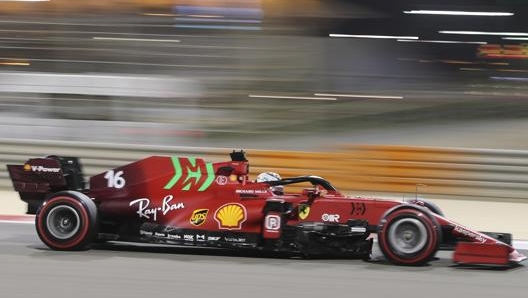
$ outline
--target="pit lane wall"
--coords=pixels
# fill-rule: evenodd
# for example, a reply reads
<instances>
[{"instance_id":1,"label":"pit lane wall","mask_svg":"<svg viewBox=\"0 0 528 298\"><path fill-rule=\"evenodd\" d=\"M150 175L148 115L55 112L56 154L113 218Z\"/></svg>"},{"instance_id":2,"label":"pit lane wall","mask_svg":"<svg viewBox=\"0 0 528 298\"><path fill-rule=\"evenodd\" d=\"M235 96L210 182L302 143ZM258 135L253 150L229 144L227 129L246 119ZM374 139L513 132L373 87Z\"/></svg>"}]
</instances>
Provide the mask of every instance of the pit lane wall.
<instances>
[{"instance_id":1,"label":"pit lane wall","mask_svg":"<svg viewBox=\"0 0 528 298\"><path fill-rule=\"evenodd\" d=\"M513 233L516 239L528 240L528 227L524 217L528 215L528 151L429 147L365 145L339 145L331 152L272 151L253 149L246 149L250 165L250 178L254 179L261 171L276 171L284 177L312 174L326 178L343 193L354 195L375 196L401 200L420 198L428 199L438 204L449 218L476 229ZM52 154L80 157L87 177L150 155L172 155L201 157L211 161L225 161L233 148L208 148L165 146L102 144L70 142L0 139L0 214L23 214L26 208L12 188L5 165L9 163L22 163L29 158Z\"/></svg>"}]
</instances>

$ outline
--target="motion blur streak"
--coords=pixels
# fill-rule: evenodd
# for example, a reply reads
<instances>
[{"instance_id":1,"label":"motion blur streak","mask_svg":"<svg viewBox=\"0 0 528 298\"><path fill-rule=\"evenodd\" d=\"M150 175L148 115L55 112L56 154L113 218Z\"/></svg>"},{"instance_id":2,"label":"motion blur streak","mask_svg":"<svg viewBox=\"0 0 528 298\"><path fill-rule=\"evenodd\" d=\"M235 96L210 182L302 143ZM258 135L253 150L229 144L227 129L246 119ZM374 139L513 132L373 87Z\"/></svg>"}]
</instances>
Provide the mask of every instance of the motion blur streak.
<instances>
[{"instance_id":1,"label":"motion blur streak","mask_svg":"<svg viewBox=\"0 0 528 298\"><path fill-rule=\"evenodd\" d=\"M458 31L442 30L438 33L445 34L451 34L472 35L489 35L508 36L528 36L528 33L522 32L496 32L476 31Z\"/></svg>"},{"instance_id":2,"label":"motion blur streak","mask_svg":"<svg viewBox=\"0 0 528 298\"><path fill-rule=\"evenodd\" d=\"M507 40L528 40L528 37L502 37L502 39Z\"/></svg>"},{"instance_id":3,"label":"motion blur streak","mask_svg":"<svg viewBox=\"0 0 528 298\"><path fill-rule=\"evenodd\" d=\"M397 39L397 41L402 42L413 42L432 43L436 43L455 44L487 44L487 42L471 41L462 41L442 40L422 40L402 39Z\"/></svg>"},{"instance_id":4,"label":"motion blur streak","mask_svg":"<svg viewBox=\"0 0 528 298\"><path fill-rule=\"evenodd\" d=\"M418 39L418 37L416 36L401 36L381 35L363 35L343 34L329 34L329 37L334 37L353 38L363 38L382 39L409 39L413 40L414 39Z\"/></svg>"},{"instance_id":5,"label":"motion blur streak","mask_svg":"<svg viewBox=\"0 0 528 298\"><path fill-rule=\"evenodd\" d=\"M91 39L98 40L102 40L121 41L135 41L154 42L180 42L180 40L159 39L149 39L129 38L124 38L104 37L94 37Z\"/></svg>"},{"instance_id":6,"label":"motion blur streak","mask_svg":"<svg viewBox=\"0 0 528 298\"><path fill-rule=\"evenodd\" d=\"M408 11L403 11L403 13L408 14L419 14L442 15L448 15L469 16L513 16L514 14L515 13L505 12L488 12L466 11L451 11L431 10L412 10Z\"/></svg>"},{"instance_id":7,"label":"motion blur streak","mask_svg":"<svg viewBox=\"0 0 528 298\"><path fill-rule=\"evenodd\" d=\"M452 146L476 146L523 147L519 142L493 142L494 128L482 132L493 136L469 133L472 137L456 138L456 133L490 122L488 126L528 116L528 106L519 101L519 94L526 94L526 46L519 40L502 39L526 37L526 20L521 13L528 4L486 5L445 2L439 10L453 12L502 12L513 14L503 17L406 14L401 12L436 6L426 2L420 7L403 6L400 1L320 0L122 0L90 1L53 0L34 4L3 0L0 10L0 137L57 140L199 146L286 148L309 149L315 146L329 147L338 142L386 142L430 144ZM452 137L432 139L430 130L447 129ZM464 28L474 33L488 33L471 37L460 34ZM512 137L518 128L500 133ZM494 79L510 74L510 79Z\"/></svg>"},{"instance_id":8,"label":"motion blur streak","mask_svg":"<svg viewBox=\"0 0 528 298\"><path fill-rule=\"evenodd\" d=\"M460 70L465 71L485 71L485 69L481 68L460 68Z\"/></svg>"},{"instance_id":9,"label":"motion blur streak","mask_svg":"<svg viewBox=\"0 0 528 298\"><path fill-rule=\"evenodd\" d=\"M0 60L0 65L13 66L28 66L31 64L28 62L1 62Z\"/></svg>"},{"instance_id":10,"label":"motion blur streak","mask_svg":"<svg viewBox=\"0 0 528 298\"><path fill-rule=\"evenodd\" d=\"M403 97L401 96L391 96L373 95L369 95L349 94L340 94L322 93L316 93L313 95L318 96L331 96L340 97L359 98L368 98L387 99L403 99Z\"/></svg>"},{"instance_id":11,"label":"motion blur streak","mask_svg":"<svg viewBox=\"0 0 528 298\"><path fill-rule=\"evenodd\" d=\"M256 95L250 94L249 97L254 98L263 98L282 99L297 99L316 100L336 100L336 98L324 97L309 97L295 96L291 96L271 95Z\"/></svg>"},{"instance_id":12,"label":"motion blur streak","mask_svg":"<svg viewBox=\"0 0 528 298\"><path fill-rule=\"evenodd\" d=\"M489 78L495 80L519 81L528 81L528 78L524 77L509 77L497 76L493 76ZM524 94L525 96L528 94Z\"/></svg>"}]
</instances>

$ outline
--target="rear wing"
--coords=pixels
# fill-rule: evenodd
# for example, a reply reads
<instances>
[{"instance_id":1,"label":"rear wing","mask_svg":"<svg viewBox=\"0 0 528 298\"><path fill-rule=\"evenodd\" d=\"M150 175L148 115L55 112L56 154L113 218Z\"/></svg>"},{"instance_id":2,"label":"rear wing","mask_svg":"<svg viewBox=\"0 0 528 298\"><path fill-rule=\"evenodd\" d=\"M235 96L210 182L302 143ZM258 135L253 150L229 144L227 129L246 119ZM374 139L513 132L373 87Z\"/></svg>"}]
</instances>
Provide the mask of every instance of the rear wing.
<instances>
[{"instance_id":1,"label":"rear wing","mask_svg":"<svg viewBox=\"0 0 528 298\"><path fill-rule=\"evenodd\" d=\"M83 190L85 185L81 165L76 157L47 156L43 158L34 158L27 160L24 164L20 165L8 164L7 168L15 191L19 192L20 198L24 201L28 203L28 213L34 213L48 194L63 190Z\"/></svg>"}]
</instances>

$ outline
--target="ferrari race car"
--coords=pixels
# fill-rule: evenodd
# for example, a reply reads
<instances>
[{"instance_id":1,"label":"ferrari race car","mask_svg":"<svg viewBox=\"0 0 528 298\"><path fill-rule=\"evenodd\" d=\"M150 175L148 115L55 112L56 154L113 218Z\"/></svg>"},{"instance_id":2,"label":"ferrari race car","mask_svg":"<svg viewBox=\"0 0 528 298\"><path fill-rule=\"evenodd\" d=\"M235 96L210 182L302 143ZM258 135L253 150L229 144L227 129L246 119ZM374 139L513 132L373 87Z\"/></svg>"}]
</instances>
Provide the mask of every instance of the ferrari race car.
<instances>
[{"instance_id":1,"label":"ferrari race car","mask_svg":"<svg viewBox=\"0 0 528 298\"><path fill-rule=\"evenodd\" d=\"M58 250L80 250L89 248L91 244L112 241L157 243L238 249L247 248L280 253L291 253L305 257L328 256L369 259L375 236L383 254L390 262L400 265L422 265L430 262L441 247L454 248L454 263L507 266L521 262L527 258L511 247L511 234L478 232L445 218L434 204L418 200L405 202L371 198L346 196L338 191L329 181L317 176L303 176L260 182L249 180L249 164L244 151L234 151L230 154L231 160L223 162L207 162L201 158L153 156L112 169L89 178L88 188L78 158L58 156L30 159L22 165L7 165L15 189L28 205L28 213L36 213L35 222L38 236L50 248ZM298 189L294 192L275 193L270 188L279 186Z\"/></svg>"}]
</instances>

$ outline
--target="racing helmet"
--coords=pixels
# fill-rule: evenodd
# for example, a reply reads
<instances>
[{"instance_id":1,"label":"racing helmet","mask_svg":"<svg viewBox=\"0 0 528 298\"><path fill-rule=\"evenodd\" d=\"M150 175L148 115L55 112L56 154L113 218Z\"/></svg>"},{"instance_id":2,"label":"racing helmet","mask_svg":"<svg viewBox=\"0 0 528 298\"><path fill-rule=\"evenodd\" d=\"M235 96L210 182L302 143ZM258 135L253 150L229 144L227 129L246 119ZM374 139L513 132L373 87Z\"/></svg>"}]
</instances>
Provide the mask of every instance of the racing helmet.
<instances>
[{"instance_id":1,"label":"racing helmet","mask_svg":"<svg viewBox=\"0 0 528 298\"><path fill-rule=\"evenodd\" d=\"M281 180L281 176L277 173L273 172L263 172L258 175L256 179L256 182L260 182L277 181ZM279 194L277 195L283 194L284 188L282 185L277 185L275 186L271 186L270 188L274 194Z\"/></svg>"}]
</instances>

